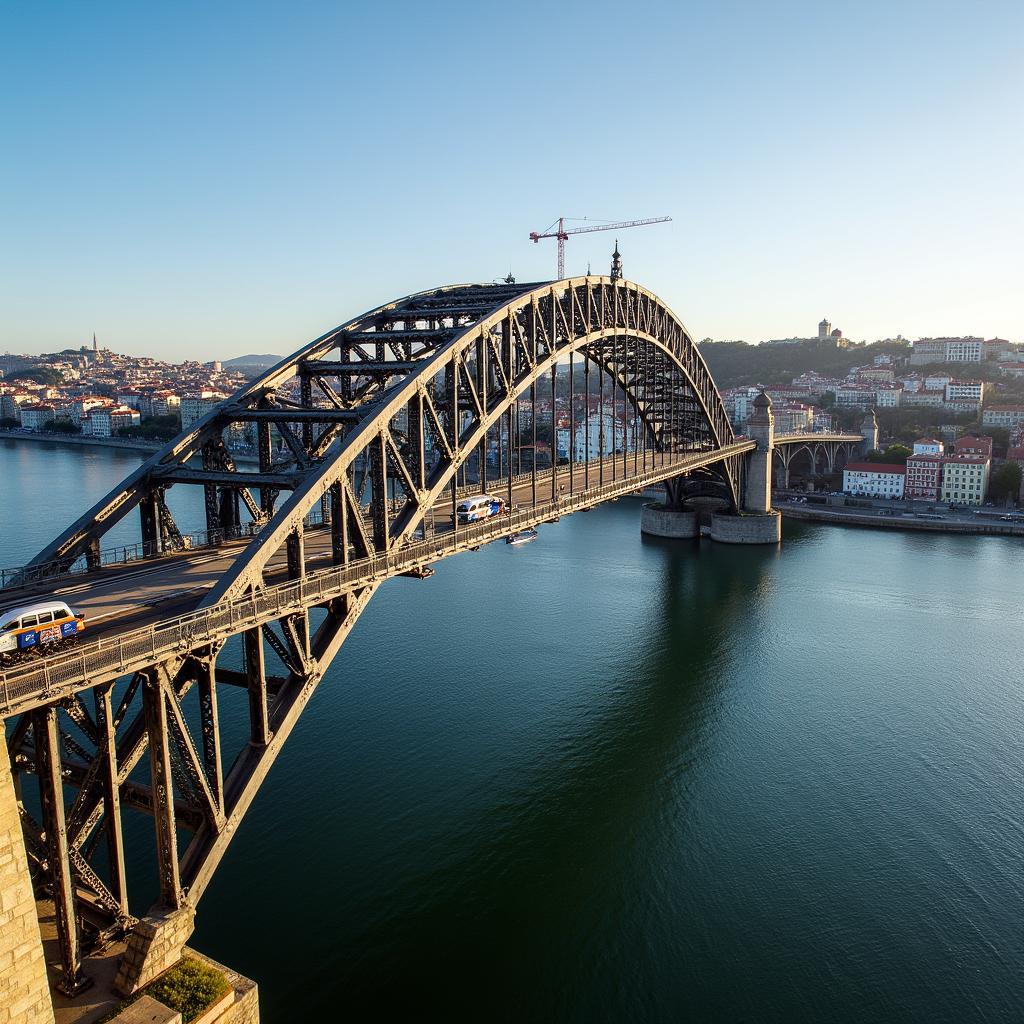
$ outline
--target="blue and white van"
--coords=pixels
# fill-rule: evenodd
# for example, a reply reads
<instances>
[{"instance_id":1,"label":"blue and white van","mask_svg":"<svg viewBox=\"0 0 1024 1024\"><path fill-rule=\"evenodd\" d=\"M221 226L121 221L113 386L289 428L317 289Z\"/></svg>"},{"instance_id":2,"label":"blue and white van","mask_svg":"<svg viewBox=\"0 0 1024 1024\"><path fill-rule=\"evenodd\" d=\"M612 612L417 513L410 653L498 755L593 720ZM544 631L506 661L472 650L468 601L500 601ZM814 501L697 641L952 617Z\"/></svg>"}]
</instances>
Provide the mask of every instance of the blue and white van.
<instances>
[{"instance_id":1,"label":"blue and white van","mask_svg":"<svg viewBox=\"0 0 1024 1024\"><path fill-rule=\"evenodd\" d=\"M24 651L51 642L77 637L85 628L85 616L72 611L65 602L54 600L45 600L0 611L0 654L9 654Z\"/></svg>"},{"instance_id":2,"label":"blue and white van","mask_svg":"<svg viewBox=\"0 0 1024 1024\"><path fill-rule=\"evenodd\" d=\"M506 510L508 503L502 498L484 494L480 494L468 497L459 502L456 508L459 524L468 524L500 514Z\"/></svg>"}]
</instances>

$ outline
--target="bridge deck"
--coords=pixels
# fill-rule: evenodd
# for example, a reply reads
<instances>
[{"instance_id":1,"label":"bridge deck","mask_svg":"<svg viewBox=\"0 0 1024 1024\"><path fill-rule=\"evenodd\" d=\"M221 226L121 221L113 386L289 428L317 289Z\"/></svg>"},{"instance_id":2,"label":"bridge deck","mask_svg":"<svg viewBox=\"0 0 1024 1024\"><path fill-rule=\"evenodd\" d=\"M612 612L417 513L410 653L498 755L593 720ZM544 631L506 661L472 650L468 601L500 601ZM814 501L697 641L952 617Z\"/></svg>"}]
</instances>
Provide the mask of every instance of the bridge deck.
<instances>
[{"instance_id":1,"label":"bridge deck","mask_svg":"<svg viewBox=\"0 0 1024 1024\"><path fill-rule=\"evenodd\" d=\"M7 717L150 665L160 654L217 640L290 613L299 612L382 579L401 574L559 516L590 507L660 481L754 449L754 441L742 439L723 449L690 454L612 481L609 460L605 461L605 482L597 486L598 464L590 466L591 488L570 494L563 490L558 499L515 509L512 514L453 529L449 521L450 501L436 507L446 519L425 537L386 554L332 566L329 530L313 529L306 536L306 562L314 567L301 581L287 580L283 553L269 564L263 591L213 608L198 608L205 594L245 549L246 540L229 542L219 548L187 552L151 563L131 563L65 579L56 586L37 586L10 591L19 603L43 594L59 596L86 614L88 640L58 655L27 660L0 673L0 714ZM512 497L519 502L532 496L532 479L514 484ZM537 473L537 494L551 493L551 470ZM563 467L556 475L555 486L568 488L569 470ZM580 489L582 472L575 467L575 485Z\"/></svg>"}]
</instances>

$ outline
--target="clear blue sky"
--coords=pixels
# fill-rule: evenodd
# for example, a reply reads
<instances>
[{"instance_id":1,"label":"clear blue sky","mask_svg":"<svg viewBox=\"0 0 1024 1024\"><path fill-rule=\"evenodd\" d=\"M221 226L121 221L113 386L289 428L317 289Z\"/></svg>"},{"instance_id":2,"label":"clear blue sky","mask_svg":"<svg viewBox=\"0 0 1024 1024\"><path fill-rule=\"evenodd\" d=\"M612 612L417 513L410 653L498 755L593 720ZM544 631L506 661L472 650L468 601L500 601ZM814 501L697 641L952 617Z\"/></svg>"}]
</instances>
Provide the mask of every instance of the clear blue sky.
<instances>
[{"instance_id":1,"label":"clear blue sky","mask_svg":"<svg viewBox=\"0 0 1024 1024\"><path fill-rule=\"evenodd\" d=\"M512 270L520 280L554 277L555 244L526 239L560 215L613 219L671 214L674 223L621 233L626 273L666 298L698 337L760 339L812 333L823 314L853 338L970 332L1024 340L1024 3L1016 2L606 3L250 3L8 3L3 10L3 158L0 164L0 351L39 351L87 342L93 330L114 349L178 359L292 350L334 324L390 298L446 282L494 279ZM604 271L614 238L600 233L567 243L567 272Z\"/></svg>"}]
</instances>

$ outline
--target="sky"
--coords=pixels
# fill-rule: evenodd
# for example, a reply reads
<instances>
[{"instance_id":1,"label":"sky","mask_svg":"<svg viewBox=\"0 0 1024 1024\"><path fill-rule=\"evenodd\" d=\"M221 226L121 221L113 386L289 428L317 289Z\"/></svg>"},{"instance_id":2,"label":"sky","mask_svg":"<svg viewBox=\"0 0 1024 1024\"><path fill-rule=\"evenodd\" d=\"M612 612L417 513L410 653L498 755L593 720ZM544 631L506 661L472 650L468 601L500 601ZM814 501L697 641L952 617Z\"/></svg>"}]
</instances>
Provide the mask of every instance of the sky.
<instances>
[{"instance_id":1,"label":"sky","mask_svg":"<svg viewBox=\"0 0 1024 1024\"><path fill-rule=\"evenodd\" d=\"M1019 0L804 2L520 3L55 3L12 0L0 7L0 352L41 352L90 342L93 332L113 350L177 360L288 352L366 309L411 292L453 282L555 277L555 243L527 239L560 216L611 220L670 215L673 222L619 233L626 275L664 298L697 338L757 340L814 334L823 316L854 339L973 334L1024 341L1024 6ZM567 274L606 272L615 236L599 232L567 241Z\"/></svg>"}]
</instances>

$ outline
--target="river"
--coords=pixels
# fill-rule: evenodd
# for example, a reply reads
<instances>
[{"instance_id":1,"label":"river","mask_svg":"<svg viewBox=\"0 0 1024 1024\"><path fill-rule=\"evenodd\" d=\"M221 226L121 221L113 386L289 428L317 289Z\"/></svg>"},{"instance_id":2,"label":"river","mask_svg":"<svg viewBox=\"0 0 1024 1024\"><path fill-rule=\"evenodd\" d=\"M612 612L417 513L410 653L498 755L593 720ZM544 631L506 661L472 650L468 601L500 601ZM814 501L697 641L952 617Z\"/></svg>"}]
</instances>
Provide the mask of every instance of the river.
<instances>
[{"instance_id":1,"label":"river","mask_svg":"<svg viewBox=\"0 0 1024 1024\"><path fill-rule=\"evenodd\" d=\"M446 560L430 580L395 579L382 587L326 677L250 810L199 909L193 945L259 981L264 1022L402 1019L462 1021L1012 1022L1024 1017L1024 702L1022 665L1024 545L1017 539L921 535L787 523L779 550L641 539L638 502L626 499L542 528L538 542L519 548L494 545ZM21 562L140 462L132 453L2 441L0 445L0 564ZM154 874L139 833L129 843L131 881Z\"/></svg>"}]
</instances>

